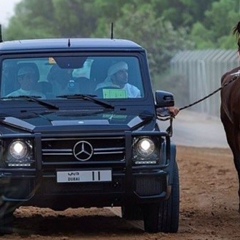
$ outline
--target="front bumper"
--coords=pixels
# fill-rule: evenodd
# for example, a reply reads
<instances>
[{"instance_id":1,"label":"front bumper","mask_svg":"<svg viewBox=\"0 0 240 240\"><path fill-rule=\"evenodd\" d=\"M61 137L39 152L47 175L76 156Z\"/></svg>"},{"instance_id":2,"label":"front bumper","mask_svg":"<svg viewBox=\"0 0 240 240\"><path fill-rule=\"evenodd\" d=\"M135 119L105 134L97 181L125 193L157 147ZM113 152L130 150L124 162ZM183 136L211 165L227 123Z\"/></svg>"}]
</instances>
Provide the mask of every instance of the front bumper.
<instances>
[{"instance_id":1,"label":"front bumper","mask_svg":"<svg viewBox=\"0 0 240 240\"><path fill-rule=\"evenodd\" d=\"M9 173L3 177L3 174L0 182L0 186L4 187L5 191L4 190L3 200L17 202L21 202L21 205L35 205L41 207L62 208L64 209L70 207L84 207L121 205L126 202L139 203L139 204L153 202L166 198L167 194L168 178L168 174L164 171L161 170L157 171L152 171L150 175L148 171L142 172L134 172L129 182L126 181L126 175L114 172L113 173L111 182L83 183L57 183L56 176L43 176L38 179L34 175L25 174L20 177L18 176L12 177Z\"/></svg>"},{"instance_id":2,"label":"front bumper","mask_svg":"<svg viewBox=\"0 0 240 240\"><path fill-rule=\"evenodd\" d=\"M171 167L174 158L170 153L170 139L168 135L163 133L161 137L166 137L165 141L164 162L161 166L133 166L131 158L132 151L130 147L132 142L133 133L131 132L125 134L125 143L126 147L125 154L125 161L120 164L113 163L110 165L106 164L84 165L71 166L65 165L65 169L89 169L93 170L101 168L111 168L112 174L112 180L108 182L67 183L57 183L56 178L57 168L46 171L42 159L41 149L36 150L37 154L36 169L23 169L18 168L10 169L0 169L0 189L4 189L2 197L4 201L20 202L21 205L33 205L41 207L49 207L55 209L65 209L69 207L87 207L120 206L126 203L140 204L156 202L166 199L169 195L169 191ZM41 146L40 142L36 142L35 146ZM154 132L150 134L160 134ZM35 141L40 141L40 137ZM148 131L145 135L149 135ZM135 136L139 134L141 133L136 133Z\"/></svg>"}]
</instances>

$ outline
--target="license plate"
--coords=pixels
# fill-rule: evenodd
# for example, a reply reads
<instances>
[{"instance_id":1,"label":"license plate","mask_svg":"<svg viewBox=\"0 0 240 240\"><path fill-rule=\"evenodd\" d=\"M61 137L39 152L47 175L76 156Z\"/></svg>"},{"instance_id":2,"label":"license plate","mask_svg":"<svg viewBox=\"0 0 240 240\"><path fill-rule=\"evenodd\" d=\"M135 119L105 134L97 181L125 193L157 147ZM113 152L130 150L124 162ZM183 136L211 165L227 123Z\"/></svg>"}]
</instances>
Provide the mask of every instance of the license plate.
<instances>
[{"instance_id":1,"label":"license plate","mask_svg":"<svg viewBox=\"0 0 240 240\"><path fill-rule=\"evenodd\" d=\"M76 170L72 171L57 171L57 182L60 183L82 182L108 182L112 181L112 171L110 170L85 170L77 171L79 170Z\"/></svg>"}]
</instances>

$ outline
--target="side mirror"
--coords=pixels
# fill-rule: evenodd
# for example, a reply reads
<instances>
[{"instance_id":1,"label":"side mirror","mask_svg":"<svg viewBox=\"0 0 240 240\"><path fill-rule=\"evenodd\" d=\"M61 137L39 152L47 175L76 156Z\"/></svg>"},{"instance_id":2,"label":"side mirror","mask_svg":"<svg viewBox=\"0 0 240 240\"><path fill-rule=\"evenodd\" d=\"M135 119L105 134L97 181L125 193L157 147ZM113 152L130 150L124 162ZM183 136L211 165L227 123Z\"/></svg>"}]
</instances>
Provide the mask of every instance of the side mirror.
<instances>
[{"instance_id":1,"label":"side mirror","mask_svg":"<svg viewBox=\"0 0 240 240\"><path fill-rule=\"evenodd\" d=\"M156 106L157 108L168 107L174 106L175 102L174 104L174 97L172 93L164 91L159 91L158 89L155 93Z\"/></svg>"}]
</instances>

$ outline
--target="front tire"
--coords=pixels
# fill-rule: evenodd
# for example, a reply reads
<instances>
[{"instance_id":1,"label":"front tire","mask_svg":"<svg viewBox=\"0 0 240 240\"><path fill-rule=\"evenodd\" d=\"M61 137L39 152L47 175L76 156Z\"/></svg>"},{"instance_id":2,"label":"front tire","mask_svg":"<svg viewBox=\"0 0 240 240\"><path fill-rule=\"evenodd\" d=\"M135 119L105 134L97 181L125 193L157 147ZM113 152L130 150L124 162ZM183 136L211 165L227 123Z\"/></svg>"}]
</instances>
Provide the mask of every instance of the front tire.
<instances>
[{"instance_id":1,"label":"front tire","mask_svg":"<svg viewBox=\"0 0 240 240\"><path fill-rule=\"evenodd\" d=\"M14 217L14 212L16 208L15 204L12 204L8 202L1 202L0 205L0 235L9 234L13 232L13 222L15 218Z\"/></svg>"},{"instance_id":2,"label":"front tire","mask_svg":"<svg viewBox=\"0 0 240 240\"><path fill-rule=\"evenodd\" d=\"M125 205L127 206L122 206L121 208L122 214L122 218L124 218L126 220L142 220L143 218L142 210L139 206L129 205Z\"/></svg>"},{"instance_id":3,"label":"front tire","mask_svg":"<svg viewBox=\"0 0 240 240\"><path fill-rule=\"evenodd\" d=\"M179 223L179 210L180 200L179 179L179 175L178 166L176 162L174 163L173 172L173 181L172 186L171 193L168 199L165 200L158 204L149 205L143 206L144 229L146 232L153 233L161 232L168 233L175 233L178 231Z\"/></svg>"}]
</instances>

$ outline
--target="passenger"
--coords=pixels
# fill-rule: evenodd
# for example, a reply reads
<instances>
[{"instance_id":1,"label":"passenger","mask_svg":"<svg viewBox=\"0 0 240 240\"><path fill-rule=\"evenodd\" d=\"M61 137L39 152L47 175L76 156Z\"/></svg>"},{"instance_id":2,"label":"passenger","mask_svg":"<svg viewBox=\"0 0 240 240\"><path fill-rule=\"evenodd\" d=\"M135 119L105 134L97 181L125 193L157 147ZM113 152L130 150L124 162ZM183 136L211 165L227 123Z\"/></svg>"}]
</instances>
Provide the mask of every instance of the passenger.
<instances>
[{"instance_id":1,"label":"passenger","mask_svg":"<svg viewBox=\"0 0 240 240\"><path fill-rule=\"evenodd\" d=\"M7 97L16 96L33 96L43 98L45 98L45 95L33 89L36 87L37 81L34 69L28 66L24 66L18 70L17 78L20 85L20 87L18 90L14 91L7 95Z\"/></svg>"},{"instance_id":2,"label":"passenger","mask_svg":"<svg viewBox=\"0 0 240 240\"><path fill-rule=\"evenodd\" d=\"M76 86L75 87L75 82L76 81L72 80L72 69L63 69L61 68L57 65L53 65L48 74L47 80L52 84L53 92L54 95L56 96L64 94L69 94L77 91L78 90Z\"/></svg>"}]
</instances>

